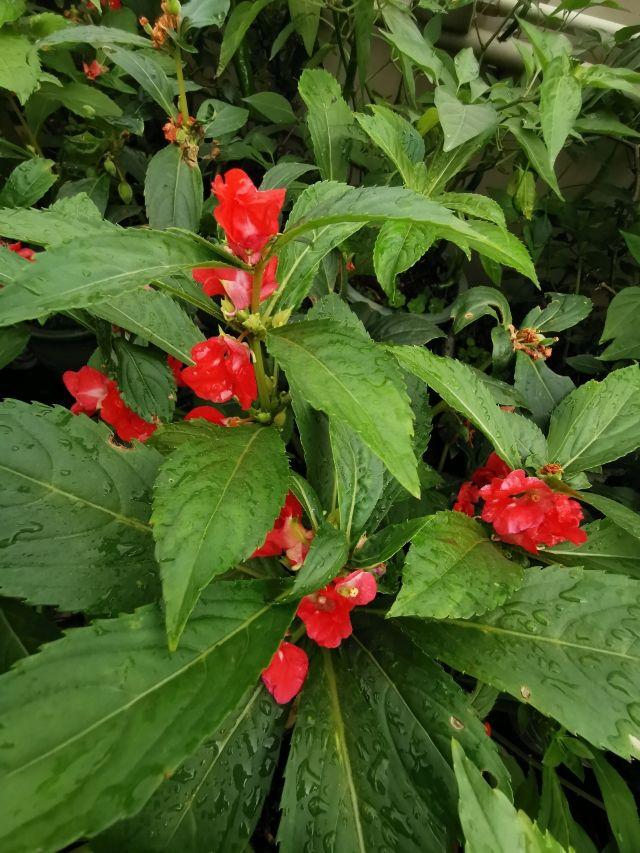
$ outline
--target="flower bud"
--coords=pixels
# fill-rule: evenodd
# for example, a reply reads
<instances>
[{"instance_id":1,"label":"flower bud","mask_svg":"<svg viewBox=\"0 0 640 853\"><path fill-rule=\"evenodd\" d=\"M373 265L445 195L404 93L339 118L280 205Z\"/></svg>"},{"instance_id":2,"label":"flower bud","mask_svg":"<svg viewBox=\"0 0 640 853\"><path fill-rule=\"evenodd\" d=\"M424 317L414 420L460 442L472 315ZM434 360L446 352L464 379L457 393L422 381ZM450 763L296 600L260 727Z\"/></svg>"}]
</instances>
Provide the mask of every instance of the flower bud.
<instances>
[{"instance_id":1,"label":"flower bud","mask_svg":"<svg viewBox=\"0 0 640 853\"><path fill-rule=\"evenodd\" d=\"M166 0L166 9L168 13L175 16L179 16L181 12L181 5L179 0Z\"/></svg>"},{"instance_id":2,"label":"flower bud","mask_svg":"<svg viewBox=\"0 0 640 853\"><path fill-rule=\"evenodd\" d=\"M132 200L133 196L132 187L125 181L121 181L118 186L118 192L120 197L124 204L130 204Z\"/></svg>"},{"instance_id":3,"label":"flower bud","mask_svg":"<svg viewBox=\"0 0 640 853\"><path fill-rule=\"evenodd\" d=\"M109 158L105 158L104 163L104 168L107 173L113 177L117 176L117 170L113 160Z\"/></svg>"}]
</instances>

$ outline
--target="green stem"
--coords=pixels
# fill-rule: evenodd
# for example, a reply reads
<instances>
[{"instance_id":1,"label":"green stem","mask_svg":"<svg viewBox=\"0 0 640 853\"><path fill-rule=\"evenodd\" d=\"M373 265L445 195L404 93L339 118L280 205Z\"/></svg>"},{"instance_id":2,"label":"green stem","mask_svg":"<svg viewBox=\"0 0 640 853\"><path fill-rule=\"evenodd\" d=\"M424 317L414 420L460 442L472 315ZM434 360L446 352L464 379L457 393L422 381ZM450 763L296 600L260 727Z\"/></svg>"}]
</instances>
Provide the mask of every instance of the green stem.
<instances>
[{"instance_id":1,"label":"green stem","mask_svg":"<svg viewBox=\"0 0 640 853\"><path fill-rule=\"evenodd\" d=\"M181 52L179 47L176 47L175 59L176 71L176 75L178 86L178 94L179 110L182 115L183 122L186 123L189 117L189 109L186 95L185 84L183 73Z\"/></svg>"},{"instance_id":2,"label":"green stem","mask_svg":"<svg viewBox=\"0 0 640 853\"><path fill-rule=\"evenodd\" d=\"M267 383L264 365L261 342L254 337L249 344L254 355L255 362L254 365L260 405L261 411L270 412L270 395Z\"/></svg>"},{"instance_id":3,"label":"green stem","mask_svg":"<svg viewBox=\"0 0 640 853\"><path fill-rule=\"evenodd\" d=\"M40 157L44 157L43 152L31 128L25 120L20 107L12 99L11 104L12 108L20 124L24 131L29 143L34 150Z\"/></svg>"}]
</instances>

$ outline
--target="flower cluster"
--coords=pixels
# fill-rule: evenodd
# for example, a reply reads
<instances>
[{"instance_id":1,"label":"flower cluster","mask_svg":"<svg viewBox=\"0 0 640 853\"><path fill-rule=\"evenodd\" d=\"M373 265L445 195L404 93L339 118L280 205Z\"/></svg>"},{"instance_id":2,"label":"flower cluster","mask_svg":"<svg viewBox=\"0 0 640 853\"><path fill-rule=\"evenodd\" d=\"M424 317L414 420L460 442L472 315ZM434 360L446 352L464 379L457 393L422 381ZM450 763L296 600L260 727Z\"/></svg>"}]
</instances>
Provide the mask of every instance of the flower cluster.
<instances>
[{"instance_id":1,"label":"flower cluster","mask_svg":"<svg viewBox=\"0 0 640 853\"><path fill-rule=\"evenodd\" d=\"M539 546L551 547L565 541L578 545L586 542L586 534L579 526L584 516L578 502L565 495L555 492L542 479L527 476L523 469L512 470L493 453L488 458L486 466L477 470L470 481L462 484L453 508L470 516L476 515L476 505L481 498L485 502L479 518L492 524L497 535L504 542L517 545L534 554L538 553Z\"/></svg>"},{"instance_id":2,"label":"flower cluster","mask_svg":"<svg viewBox=\"0 0 640 853\"><path fill-rule=\"evenodd\" d=\"M84 366L78 371L66 371L63 375L63 381L68 391L76 400L70 410L76 414L84 413L91 416L99 412L102 419L115 429L117 436L127 442L134 440L144 441L150 437L156 429L157 425L144 420L125 404L114 381L99 371L89 366Z\"/></svg>"},{"instance_id":3,"label":"flower cluster","mask_svg":"<svg viewBox=\"0 0 640 853\"><path fill-rule=\"evenodd\" d=\"M511 338L511 342L514 352L521 351L523 352L534 360L546 360L551 356L552 350L550 345L558 341L557 337L548 338L535 329L529 328L516 329L513 325L509 325L508 328Z\"/></svg>"},{"instance_id":4,"label":"flower cluster","mask_svg":"<svg viewBox=\"0 0 640 853\"><path fill-rule=\"evenodd\" d=\"M194 345L191 355L195 365L183 368L179 367L179 362L170 362L178 385L187 386L201 398L219 403L225 403L235 397L243 409L248 409L257 396L256 378L249 347L225 333Z\"/></svg>"},{"instance_id":5,"label":"flower cluster","mask_svg":"<svg viewBox=\"0 0 640 853\"><path fill-rule=\"evenodd\" d=\"M213 215L225 234L228 246L232 253L246 264L255 265L260 261L262 253L269 241L279 232L279 217L286 194L285 189L258 190L248 175L242 169L231 169L223 176L217 175L212 184L212 192L219 201ZM231 317L239 310L250 308L254 276L253 272L229 267L201 267L193 270L193 276L209 296L224 296L230 302L230 310L225 312ZM260 292L260 303L269 297L277 287L276 274L277 260L274 256L263 269Z\"/></svg>"},{"instance_id":6,"label":"flower cluster","mask_svg":"<svg viewBox=\"0 0 640 853\"><path fill-rule=\"evenodd\" d=\"M308 637L322 647L336 648L352 634L351 613L354 607L369 604L377 595L377 583L373 574L360 568L345 576L338 576L323 588L302 598L296 614L304 624ZM253 558L286 554L292 569L297 570L303 563L314 535L312 531L306 530L302 523L302 507L293 494L289 493L278 518L262 546L253 553ZM302 688L308 669L308 660L305 651L288 642L283 641L268 667L262 672L262 680L278 703L289 702Z\"/></svg>"},{"instance_id":7,"label":"flower cluster","mask_svg":"<svg viewBox=\"0 0 640 853\"><path fill-rule=\"evenodd\" d=\"M108 71L107 67L101 64L95 59L89 64L83 62L83 71L88 80L94 80L101 75Z\"/></svg>"}]
</instances>

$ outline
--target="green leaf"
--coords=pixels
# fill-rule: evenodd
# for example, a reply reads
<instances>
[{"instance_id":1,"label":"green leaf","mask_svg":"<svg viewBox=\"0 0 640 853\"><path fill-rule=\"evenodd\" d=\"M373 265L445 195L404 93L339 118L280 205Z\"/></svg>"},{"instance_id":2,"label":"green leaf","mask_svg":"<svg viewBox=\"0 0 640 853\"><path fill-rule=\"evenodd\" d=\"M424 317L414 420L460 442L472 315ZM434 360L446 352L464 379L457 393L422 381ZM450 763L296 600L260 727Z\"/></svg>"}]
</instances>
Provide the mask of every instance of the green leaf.
<instances>
[{"instance_id":1,"label":"green leaf","mask_svg":"<svg viewBox=\"0 0 640 853\"><path fill-rule=\"evenodd\" d=\"M309 482L295 472L290 472L290 489L301 504L314 530L317 530L323 520L323 509L317 494Z\"/></svg>"},{"instance_id":2,"label":"green leaf","mask_svg":"<svg viewBox=\"0 0 640 853\"><path fill-rule=\"evenodd\" d=\"M348 554L348 543L343 532L326 523L320 526L311 544L303 565L296 576L290 595L297 600L326 586L339 572L347 562Z\"/></svg>"},{"instance_id":3,"label":"green leaf","mask_svg":"<svg viewBox=\"0 0 640 853\"><path fill-rule=\"evenodd\" d=\"M0 672L5 673L18 660L35 653L41 645L59 638L60 632L56 624L34 609L18 602L7 599L0 599Z\"/></svg>"},{"instance_id":4,"label":"green leaf","mask_svg":"<svg viewBox=\"0 0 640 853\"><path fill-rule=\"evenodd\" d=\"M114 341L117 363L117 380L118 388L125 403L142 418L149 421L170 421L173 415L176 399L175 381L171 370L165 358L161 354L149 347L136 346L121 338Z\"/></svg>"},{"instance_id":5,"label":"green leaf","mask_svg":"<svg viewBox=\"0 0 640 853\"><path fill-rule=\"evenodd\" d=\"M459 51L454 58L454 64L459 86L463 85L477 79L480 73L479 64L475 56L473 48L468 47Z\"/></svg>"},{"instance_id":6,"label":"green leaf","mask_svg":"<svg viewBox=\"0 0 640 853\"><path fill-rule=\"evenodd\" d=\"M117 47L111 47L106 50L106 55L136 81L143 90L160 106L167 116L173 116L177 113L174 105L173 86L172 82L154 56L152 52L132 51Z\"/></svg>"},{"instance_id":7,"label":"green leaf","mask_svg":"<svg viewBox=\"0 0 640 853\"><path fill-rule=\"evenodd\" d=\"M514 386L524 400L536 423L545 424L552 410L570 393L576 388L573 382L569 377L559 375L548 368L544 360L535 360L523 352L517 352L514 382Z\"/></svg>"},{"instance_id":8,"label":"green leaf","mask_svg":"<svg viewBox=\"0 0 640 853\"><path fill-rule=\"evenodd\" d=\"M526 249L514 235L490 223L478 221L466 222L459 219L442 205L422 195L400 187L366 187L354 188L343 184L330 183L316 185L302 195L306 202L292 212L284 232L273 242L272 251L279 254L282 248L293 240L311 239L312 235L307 233L335 224L405 221L434 226L437 237L451 240L465 249L472 248L496 261L512 267L537 283L535 271ZM315 207L311 203L315 197L318 202Z\"/></svg>"},{"instance_id":9,"label":"green leaf","mask_svg":"<svg viewBox=\"0 0 640 853\"><path fill-rule=\"evenodd\" d=\"M444 662L526 702L600 748L610 749L625 758L640 756L640 736L636 701L640 687L640 652L637 641L640 582L628 578L574 568L552 566L543 570L531 568L526 571L523 585L501 608L473 619L423 623L413 619L406 627L423 647Z\"/></svg>"},{"instance_id":10,"label":"green leaf","mask_svg":"<svg viewBox=\"0 0 640 853\"><path fill-rule=\"evenodd\" d=\"M553 412L548 435L549 461L558 462L567 474L578 473L620 458L640 446L640 433L637 428L640 411L640 366L634 365L611 372L602 382L591 380L570 393Z\"/></svg>"},{"instance_id":11,"label":"green leaf","mask_svg":"<svg viewBox=\"0 0 640 853\"><path fill-rule=\"evenodd\" d=\"M298 86L299 93L307 108L307 122L317 165L323 180L338 181L346 181L348 169L348 153L355 126L354 117L343 98L340 86L336 79L324 69L305 69L300 78Z\"/></svg>"},{"instance_id":12,"label":"green leaf","mask_svg":"<svg viewBox=\"0 0 640 853\"><path fill-rule=\"evenodd\" d=\"M600 343L611 341L600 356L603 361L614 361L622 359L640 359L640 344L637 333L640 322L640 287L627 287L615 295L608 307L604 329L600 339Z\"/></svg>"},{"instance_id":13,"label":"green leaf","mask_svg":"<svg viewBox=\"0 0 640 853\"><path fill-rule=\"evenodd\" d=\"M425 148L422 138L416 129L405 119L392 110L382 106L370 106L373 115L355 114L355 118L360 126L394 165L408 188L419 191L423 189L426 176L426 172L424 164Z\"/></svg>"},{"instance_id":14,"label":"green leaf","mask_svg":"<svg viewBox=\"0 0 640 853\"><path fill-rule=\"evenodd\" d=\"M425 195L436 196L445 190L447 186L465 167L478 152L486 146L493 133L493 129L464 143L451 152L444 152L440 141L430 158L427 181L424 189Z\"/></svg>"},{"instance_id":15,"label":"green leaf","mask_svg":"<svg viewBox=\"0 0 640 853\"><path fill-rule=\"evenodd\" d=\"M108 201L110 186L110 176L106 173L94 177L77 179L77 181L66 181L60 187L57 194L57 200L71 198L80 194L85 194L95 206L98 210L101 216L104 216Z\"/></svg>"},{"instance_id":16,"label":"green leaf","mask_svg":"<svg viewBox=\"0 0 640 853\"><path fill-rule=\"evenodd\" d=\"M21 326L15 326L6 328L0 330L0 369L6 366L19 356L25 348L30 337L29 330Z\"/></svg>"},{"instance_id":17,"label":"green leaf","mask_svg":"<svg viewBox=\"0 0 640 853\"><path fill-rule=\"evenodd\" d=\"M607 814L615 839L619 853L634 853L640 833L640 822L634 796L622 777L605 758L602 754L594 751L593 756L588 760L596 776L605 805Z\"/></svg>"},{"instance_id":18,"label":"green leaf","mask_svg":"<svg viewBox=\"0 0 640 853\"><path fill-rule=\"evenodd\" d=\"M244 98L243 101L247 103L260 114L275 124L292 124L296 122L296 117L292 109L290 102L283 96L275 92L260 92Z\"/></svg>"},{"instance_id":19,"label":"green leaf","mask_svg":"<svg viewBox=\"0 0 640 853\"><path fill-rule=\"evenodd\" d=\"M337 420L333 420L330 425L330 440L335 469L340 526L349 543L357 540L366 527L372 512L381 496L383 488L383 464L351 428Z\"/></svg>"},{"instance_id":20,"label":"green leaf","mask_svg":"<svg viewBox=\"0 0 640 853\"><path fill-rule=\"evenodd\" d=\"M69 45L83 43L88 43L95 47L109 47L113 45L122 44L148 49L151 45L149 39L116 27L86 25L68 26L63 30L56 31L38 41L36 46L40 49L62 45Z\"/></svg>"},{"instance_id":21,"label":"green leaf","mask_svg":"<svg viewBox=\"0 0 640 853\"><path fill-rule=\"evenodd\" d=\"M161 467L155 487L152 521L162 581L169 647L175 649L188 618L202 591L214 577L228 571L262 545L284 502L288 484L288 466L283 444L273 428L246 426L230 428L212 426L203 430L203 439L185 443L172 453Z\"/></svg>"},{"instance_id":22,"label":"green leaf","mask_svg":"<svg viewBox=\"0 0 640 853\"><path fill-rule=\"evenodd\" d=\"M547 30L543 30L530 23L523 17L517 17L518 23L531 43L537 62L542 70L544 71L549 63L558 57L568 57L572 52L572 43L565 34Z\"/></svg>"},{"instance_id":23,"label":"green leaf","mask_svg":"<svg viewBox=\"0 0 640 853\"><path fill-rule=\"evenodd\" d=\"M288 0L289 10L295 29L301 37L308 56L312 56L314 49L317 36L320 19L321 5L313 0Z\"/></svg>"},{"instance_id":24,"label":"green leaf","mask_svg":"<svg viewBox=\"0 0 640 853\"><path fill-rule=\"evenodd\" d=\"M640 138L640 133L632 128L622 123L612 114L604 112L599 112L580 116L574 123L574 131L587 135L593 134L600 135L612 136L616 138Z\"/></svg>"},{"instance_id":25,"label":"green leaf","mask_svg":"<svg viewBox=\"0 0 640 853\"><path fill-rule=\"evenodd\" d=\"M60 86L49 83L43 83L37 93L38 99L57 105L61 104L74 113L84 118L117 118L122 116L122 108L104 92L94 86L79 82L67 82Z\"/></svg>"},{"instance_id":26,"label":"green leaf","mask_svg":"<svg viewBox=\"0 0 640 853\"><path fill-rule=\"evenodd\" d=\"M301 702L286 770L281 806L283 814L278 836L283 853L296 853L306 847L317 850L330 839L329 849L359 853L389 849L410 853L451 849L457 834L456 795L451 762L451 737L459 738L508 791L507 774L476 716L468 708L464 695L452 679L400 633L378 619L358 619L355 637L343 644L337 653L323 650L314 659ZM306 783L310 777L316 780L313 786Z\"/></svg>"},{"instance_id":27,"label":"green leaf","mask_svg":"<svg viewBox=\"0 0 640 853\"><path fill-rule=\"evenodd\" d=\"M418 536L424 526L428 524L431 516L413 518L407 521L389 525L368 538L362 547L354 549L353 558L361 568L370 568L387 561L398 552L411 540Z\"/></svg>"},{"instance_id":28,"label":"green leaf","mask_svg":"<svg viewBox=\"0 0 640 853\"><path fill-rule=\"evenodd\" d=\"M203 197L202 176L197 165L191 166L183 159L180 147L170 143L154 155L149 163L146 174L144 191L147 216L151 227L161 230L171 227L178 227L194 232L198 231L202 213Z\"/></svg>"},{"instance_id":29,"label":"green leaf","mask_svg":"<svg viewBox=\"0 0 640 853\"><path fill-rule=\"evenodd\" d=\"M278 603L273 584L246 581L215 584L204 592L194 619L187 628L184 645L174 653L167 652L162 615L156 606L70 632L65 638L46 647L40 654L26 659L0 680L4 742L0 788L3 810L0 843L5 853L31 853L36 849L55 851L86 835L95 835L115 821L136 814L158 787L232 713L269 662L293 616L293 606Z\"/></svg>"},{"instance_id":30,"label":"green leaf","mask_svg":"<svg viewBox=\"0 0 640 853\"><path fill-rule=\"evenodd\" d=\"M182 6L182 28L186 31L191 28L198 29L211 26L221 27L229 10L230 4L230 0L190 0Z\"/></svg>"},{"instance_id":31,"label":"green leaf","mask_svg":"<svg viewBox=\"0 0 640 853\"><path fill-rule=\"evenodd\" d=\"M103 221L95 204L83 193L70 198L58 200L48 208L37 210L15 209L0 209L0 233L6 237L43 246L50 246L76 239L80 229L85 236L99 230L112 233L120 230L109 222Z\"/></svg>"},{"instance_id":32,"label":"green leaf","mask_svg":"<svg viewBox=\"0 0 640 853\"><path fill-rule=\"evenodd\" d=\"M477 193L449 192L439 196L438 201L450 210L474 217L487 220L501 227L506 229L506 222L504 214L499 204L491 198Z\"/></svg>"},{"instance_id":33,"label":"green leaf","mask_svg":"<svg viewBox=\"0 0 640 853\"><path fill-rule=\"evenodd\" d=\"M40 75L40 64L37 50L25 37L8 32L0 32L0 88L6 89L15 94L23 106L37 87Z\"/></svg>"},{"instance_id":34,"label":"green leaf","mask_svg":"<svg viewBox=\"0 0 640 853\"><path fill-rule=\"evenodd\" d=\"M220 52L218 65L215 76L219 77L233 57L243 41L246 34L252 23L263 9L270 4L272 0L243 0L232 9L223 29L223 39Z\"/></svg>"},{"instance_id":35,"label":"green leaf","mask_svg":"<svg viewBox=\"0 0 640 853\"><path fill-rule=\"evenodd\" d=\"M571 131L582 106L581 85L572 73L569 58L563 55L555 58L546 65L540 90L540 121L543 137L548 151L550 168L552 168L558 155Z\"/></svg>"},{"instance_id":36,"label":"green leaf","mask_svg":"<svg viewBox=\"0 0 640 853\"><path fill-rule=\"evenodd\" d=\"M438 78L442 68L442 63L433 46L423 35L410 15L404 10L389 4L383 4L381 10L388 32L382 33L394 47L405 57L424 71L433 82Z\"/></svg>"},{"instance_id":37,"label":"green leaf","mask_svg":"<svg viewBox=\"0 0 640 853\"><path fill-rule=\"evenodd\" d=\"M588 569L597 569L613 573L626 575L640 579L640 557L637 538L628 533L610 520L606 519L593 522L583 527L588 536L587 541L579 546L566 542L548 549L546 553L559 563L572 566L581 566Z\"/></svg>"},{"instance_id":38,"label":"green leaf","mask_svg":"<svg viewBox=\"0 0 640 853\"><path fill-rule=\"evenodd\" d=\"M143 338L184 363L191 364L191 348L204 339L204 335L189 316L171 296L161 291L148 288L141 288L137 290L123 293L109 301L92 305L91 313Z\"/></svg>"},{"instance_id":39,"label":"green leaf","mask_svg":"<svg viewBox=\"0 0 640 853\"><path fill-rule=\"evenodd\" d=\"M492 789L476 765L466 757L463 747L454 740L453 747L454 768L459 789L459 813L466 840L465 850L469 853L565 853L564 848L547 832L543 833L524 811L517 810L500 790Z\"/></svg>"},{"instance_id":40,"label":"green leaf","mask_svg":"<svg viewBox=\"0 0 640 853\"><path fill-rule=\"evenodd\" d=\"M583 87L618 91L637 98L640 91L640 72L628 68L594 64L586 64L578 67L575 73Z\"/></svg>"},{"instance_id":41,"label":"green leaf","mask_svg":"<svg viewBox=\"0 0 640 853\"><path fill-rule=\"evenodd\" d=\"M7 401L0 406L0 420L2 435L0 470L3 503L0 560L0 585L4 594L25 599L34 604L57 604L62 610L107 613L130 609L155 599L159 591L149 518L151 489L161 457L155 451L138 444L132 449L117 448L110 444L110 429L82 415L76 416L64 409Z\"/></svg>"},{"instance_id":42,"label":"green leaf","mask_svg":"<svg viewBox=\"0 0 640 853\"><path fill-rule=\"evenodd\" d=\"M36 157L20 164L11 172L0 194L0 207L17 208L27 208L33 206L53 185L58 178L52 171L55 162L40 157Z\"/></svg>"},{"instance_id":43,"label":"green leaf","mask_svg":"<svg viewBox=\"0 0 640 853\"><path fill-rule=\"evenodd\" d=\"M219 138L232 133L242 128L247 123L249 116L249 110L234 106L216 99L207 99L200 107L197 114L198 121L203 122L205 126L203 132L205 138Z\"/></svg>"},{"instance_id":44,"label":"green leaf","mask_svg":"<svg viewBox=\"0 0 640 853\"><path fill-rule=\"evenodd\" d=\"M11 286L0 291L0 326L6 326L22 320L43 318L51 313L72 308L90 308L111 298L144 286L157 277L170 275L212 261L212 251L195 237L178 233L156 232L146 229L117 229L103 234L97 231L89 241L65 243L39 255L37 263L29 264Z\"/></svg>"},{"instance_id":45,"label":"green leaf","mask_svg":"<svg viewBox=\"0 0 640 853\"><path fill-rule=\"evenodd\" d=\"M453 327L454 333L458 333L467 326L483 316L491 316L505 326L509 325L512 321L511 311L508 300L500 291L490 287L478 286L463 292L455 299L451 306L451 316L454 320ZM500 316L494 311L494 307L499 310Z\"/></svg>"},{"instance_id":46,"label":"green leaf","mask_svg":"<svg viewBox=\"0 0 640 853\"><path fill-rule=\"evenodd\" d=\"M546 830L566 849L571 851L575 850L581 853L598 853L587 837L587 844L581 844L581 827L574 821L567 801L554 768L545 764L543 768L542 790L537 818L538 825L541 830Z\"/></svg>"},{"instance_id":47,"label":"green leaf","mask_svg":"<svg viewBox=\"0 0 640 853\"><path fill-rule=\"evenodd\" d=\"M0 6L0 26L6 23L10 23L18 19L24 14L26 6L25 0L3 0L2 6Z\"/></svg>"},{"instance_id":48,"label":"green leaf","mask_svg":"<svg viewBox=\"0 0 640 853\"><path fill-rule=\"evenodd\" d=\"M330 419L342 421L354 431L411 494L419 495L415 456L411 447L412 414L400 374L392 359L381 347L362 337L356 337L346 326L330 320L315 320L290 325L268 333L266 346L311 406L326 413Z\"/></svg>"},{"instance_id":49,"label":"green leaf","mask_svg":"<svg viewBox=\"0 0 640 853\"><path fill-rule=\"evenodd\" d=\"M413 373L435 391L453 408L464 415L485 435L501 458L514 469L520 467L520 458L515 438L509 426L510 422L494 401L489 390L469 366L455 360L434 355L427 350L413 347L393 347L391 351L403 367Z\"/></svg>"},{"instance_id":50,"label":"green leaf","mask_svg":"<svg viewBox=\"0 0 640 853\"><path fill-rule=\"evenodd\" d=\"M498 122L498 115L493 107L489 104L465 105L457 97L441 86L435 90L434 101L444 136L443 152L448 152L456 148L469 140L494 130Z\"/></svg>"},{"instance_id":51,"label":"green leaf","mask_svg":"<svg viewBox=\"0 0 640 853\"><path fill-rule=\"evenodd\" d=\"M276 188L287 188L301 176L311 171L317 171L317 167L309 164L285 161L277 164L266 171L260 185L260 190L266 190Z\"/></svg>"},{"instance_id":52,"label":"green leaf","mask_svg":"<svg viewBox=\"0 0 640 853\"><path fill-rule=\"evenodd\" d=\"M238 704L231 716L213 738L205 742L174 774L161 785L146 806L134 817L115 825L91 842L92 849L98 853L111 853L115 850L143 850L147 853L201 853L205 850L219 850L227 853L244 850L254 830L277 763L283 728L283 708L275 703L260 684L252 689ZM229 767L241 767L243 772L229 776Z\"/></svg>"},{"instance_id":53,"label":"green leaf","mask_svg":"<svg viewBox=\"0 0 640 853\"><path fill-rule=\"evenodd\" d=\"M543 140L534 132L523 127L520 119L509 119L506 124L524 152L533 168L562 201L563 199L554 170L550 163L549 153Z\"/></svg>"},{"instance_id":54,"label":"green leaf","mask_svg":"<svg viewBox=\"0 0 640 853\"><path fill-rule=\"evenodd\" d=\"M601 495L596 494L590 492L577 492L576 495L581 501L594 507L601 512L615 524L631 535L636 539L640 539L640 515L616 501Z\"/></svg>"},{"instance_id":55,"label":"green leaf","mask_svg":"<svg viewBox=\"0 0 640 853\"><path fill-rule=\"evenodd\" d=\"M377 279L392 304L396 298L396 279L399 274L412 267L428 250L434 242L434 231L430 226L416 225L410 222L396 222L390 221L382 225L375 242L373 258L374 268Z\"/></svg>"},{"instance_id":56,"label":"green leaf","mask_svg":"<svg viewBox=\"0 0 640 853\"><path fill-rule=\"evenodd\" d=\"M547 293L546 296L550 298L550 302L543 308L536 306L526 315L521 324L522 327L533 327L537 330L547 332L558 332L563 331L574 326L584 319L591 313L593 306L591 299L581 295L557 293Z\"/></svg>"},{"instance_id":57,"label":"green leaf","mask_svg":"<svg viewBox=\"0 0 640 853\"><path fill-rule=\"evenodd\" d=\"M402 587L399 595L389 612L389 617L414 616L425 618L464 618L485 612L503 603L512 592L520 586L523 576L522 567L507 559L487 537L478 523L459 512L441 512L431 516L414 538L404 565Z\"/></svg>"}]
</instances>

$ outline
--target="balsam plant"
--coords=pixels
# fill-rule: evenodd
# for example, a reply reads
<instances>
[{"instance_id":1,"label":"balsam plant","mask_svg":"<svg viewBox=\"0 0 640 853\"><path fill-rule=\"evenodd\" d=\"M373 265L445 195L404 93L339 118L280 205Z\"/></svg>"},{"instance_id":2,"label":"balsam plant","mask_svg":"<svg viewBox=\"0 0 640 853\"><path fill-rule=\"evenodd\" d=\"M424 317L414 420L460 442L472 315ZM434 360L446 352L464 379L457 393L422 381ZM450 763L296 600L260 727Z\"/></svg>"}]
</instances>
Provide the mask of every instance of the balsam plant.
<instances>
[{"instance_id":1,"label":"balsam plant","mask_svg":"<svg viewBox=\"0 0 640 853\"><path fill-rule=\"evenodd\" d=\"M602 334L601 362L615 367L605 378L580 385L549 368L566 332L590 317L593 301L581 292L541 294L530 251L507 227L503 206L465 184L464 169L488 138L512 135L524 156L507 212L532 213L531 168L556 192L553 164L597 83L624 92L637 83L637 73L583 69L560 37L527 29L534 48L526 63L526 88L495 82L481 107L485 82L468 53L451 60L424 39L405 8L359 3L333 11L354 24L345 90L322 68L305 68L298 82L310 162L267 162L259 130L235 139L249 115L240 105L206 101L190 116L186 58L228 12L225 3L168 1L137 28L126 8L102 9L117 25L98 26L99 9L88 3L68 26L53 12L27 16L20 2L7 5L0 38L17 56L2 82L25 106L25 147L9 141L5 150L21 160L0 192L2 354L6 363L20 353L34 324L59 314L92 331L97 348L87 364L63 374L71 408L10 400L0 404L2 533L0 553L0 840L5 853L57 852L77 843L96 851L239 851L269 848L254 832L263 814L284 853L331 851L593 851L594 843L571 813L563 768L601 790L615 850L633 852L640 826L621 768L640 754L640 516L607 480L617 459L630 464L639 445L640 375L632 330L638 287L627 287L612 300ZM461 287L440 317L402 311L403 275L430 250L456 270L475 251L494 286ZM363 20L384 27L401 59L408 108L365 104ZM62 122L81 121L95 171L47 206L33 208L57 180L41 146L66 158L53 133L60 104ZM221 74L245 47L245 34L267 3L239 3L224 26L217 67ZM290 3L290 29L314 55L320 4ZM489 347L474 366L453 357L457 339L485 328ZM205 200L202 176L216 159L258 161L264 174L259 186L238 166L218 168ZM250 107L287 116L266 139L297 123L290 105L248 92ZM540 754L541 793L512 756L526 757L533 739ZM381 296L368 300L350 274L370 262ZM525 750L502 738L492 713L515 716ZM131 143L146 122L162 146L144 163L144 146ZM478 109L492 122L472 137L451 139L450 127L477 125ZM439 84L426 96L410 95L416 67ZM504 284L536 296L511 302L497 285ZM75 66L78 43L99 51ZM560 100L575 107L550 124Z\"/></svg>"}]
</instances>

